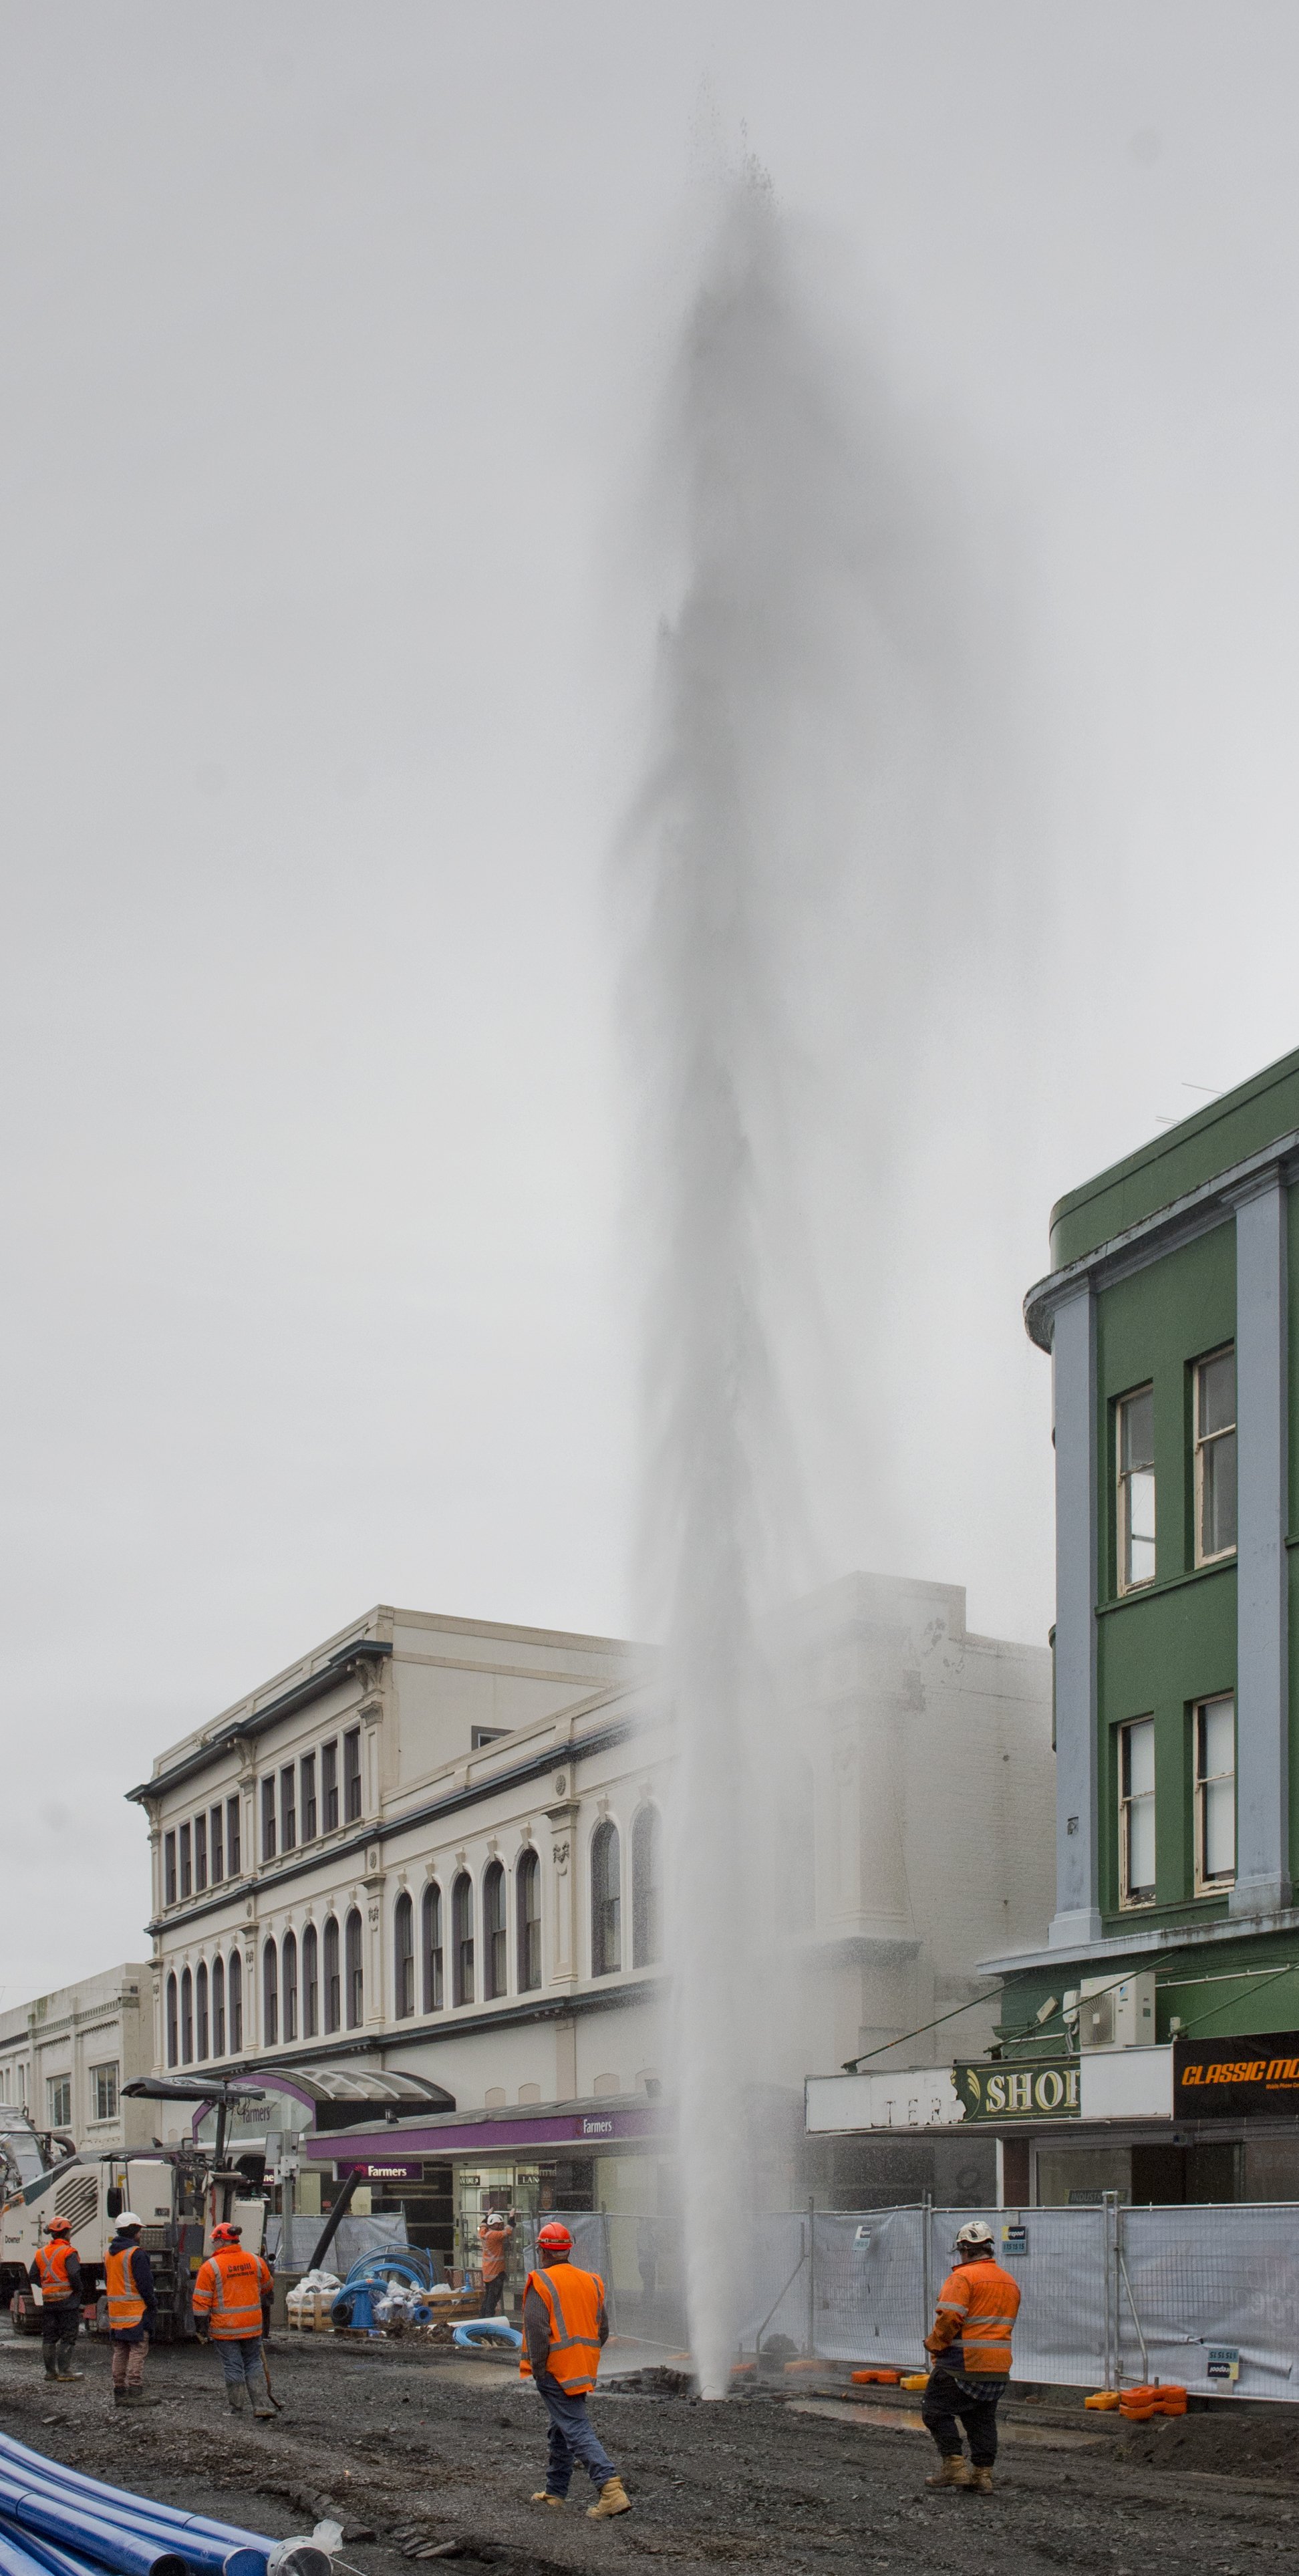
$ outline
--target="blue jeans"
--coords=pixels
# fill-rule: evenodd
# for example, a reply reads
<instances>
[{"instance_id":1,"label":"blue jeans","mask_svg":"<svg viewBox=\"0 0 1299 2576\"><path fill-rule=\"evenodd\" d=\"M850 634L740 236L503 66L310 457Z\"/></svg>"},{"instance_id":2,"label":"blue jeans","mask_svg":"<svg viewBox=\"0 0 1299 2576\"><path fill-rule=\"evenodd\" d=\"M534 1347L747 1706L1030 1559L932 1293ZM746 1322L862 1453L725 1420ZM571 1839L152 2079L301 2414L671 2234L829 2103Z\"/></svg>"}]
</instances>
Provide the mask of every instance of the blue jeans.
<instances>
[{"instance_id":1,"label":"blue jeans","mask_svg":"<svg viewBox=\"0 0 1299 2576\"><path fill-rule=\"evenodd\" d=\"M246 2384L255 2399L260 2398L265 2387L261 2337L257 2336L245 2339L212 2338L220 2355L225 2383L238 2386Z\"/></svg>"},{"instance_id":2,"label":"blue jeans","mask_svg":"<svg viewBox=\"0 0 1299 2576\"><path fill-rule=\"evenodd\" d=\"M580 2460L586 2467L597 2491L617 2473L588 2418L585 2395L570 2395L546 2372L540 2373L536 2382L549 2416L546 2492L559 2497L567 2497L574 2466Z\"/></svg>"}]
</instances>

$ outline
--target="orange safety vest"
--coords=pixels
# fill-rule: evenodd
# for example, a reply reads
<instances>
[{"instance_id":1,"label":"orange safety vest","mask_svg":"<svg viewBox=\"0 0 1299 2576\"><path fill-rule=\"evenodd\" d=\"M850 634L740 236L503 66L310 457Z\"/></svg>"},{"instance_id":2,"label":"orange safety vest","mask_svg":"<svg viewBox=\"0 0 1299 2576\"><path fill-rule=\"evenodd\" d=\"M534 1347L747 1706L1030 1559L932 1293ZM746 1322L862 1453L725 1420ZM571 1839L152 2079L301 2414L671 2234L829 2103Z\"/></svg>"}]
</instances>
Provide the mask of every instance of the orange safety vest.
<instances>
[{"instance_id":1,"label":"orange safety vest","mask_svg":"<svg viewBox=\"0 0 1299 2576\"><path fill-rule=\"evenodd\" d=\"M60 2238L37 2248L35 2259L44 2306L69 2302L76 2295L67 2275L67 2265L74 2251L68 2240Z\"/></svg>"},{"instance_id":2,"label":"orange safety vest","mask_svg":"<svg viewBox=\"0 0 1299 2576\"><path fill-rule=\"evenodd\" d=\"M601 2277L567 2263L541 2271L529 2271L525 2285L525 2309L528 2291L537 2290L551 2313L551 2344L546 2371L570 2395L585 2394L595 2385L601 2341L599 2332L606 2290ZM520 2358L520 2372L525 2378L533 2376L525 2339Z\"/></svg>"},{"instance_id":3,"label":"orange safety vest","mask_svg":"<svg viewBox=\"0 0 1299 2576\"><path fill-rule=\"evenodd\" d=\"M502 2227L493 2227L485 2224L479 2228L482 2279L486 2282L503 2276L506 2269L506 2260L511 2231Z\"/></svg>"},{"instance_id":4,"label":"orange safety vest","mask_svg":"<svg viewBox=\"0 0 1299 2576\"><path fill-rule=\"evenodd\" d=\"M134 2246L105 2254L105 2276L110 2332L126 2332L138 2326L146 2313L146 2303L137 2290L131 2268Z\"/></svg>"},{"instance_id":5,"label":"orange safety vest","mask_svg":"<svg viewBox=\"0 0 1299 2576\"><path fill-rule=\"evenodd\" d=\"M938 2301L938 2326L954 2317L959 2327L953 2339L940 2346L932 2336L928 2343L939 2365L947 2363L958 2372L1005 2377L1010 2373L1012 2328L1021 2302L1020 2283L992 2258L957 2265L942 2285Z\"/></svg>"},{"instance_id":6,"label":"orange safety vest","mask_svg":"<svg viewBox=\"0 0 1299 2576\"><path fill-rule=\"evenodd\" d=\"M273 2278L263 2258L239 2248L224 2247L211 2254L199 2269L192 2298L193 2313L210 2316L213 2339L245 2340L260 2337L263 2329L261 2293L273 2289Z\"/></svg>"}]
</instances>

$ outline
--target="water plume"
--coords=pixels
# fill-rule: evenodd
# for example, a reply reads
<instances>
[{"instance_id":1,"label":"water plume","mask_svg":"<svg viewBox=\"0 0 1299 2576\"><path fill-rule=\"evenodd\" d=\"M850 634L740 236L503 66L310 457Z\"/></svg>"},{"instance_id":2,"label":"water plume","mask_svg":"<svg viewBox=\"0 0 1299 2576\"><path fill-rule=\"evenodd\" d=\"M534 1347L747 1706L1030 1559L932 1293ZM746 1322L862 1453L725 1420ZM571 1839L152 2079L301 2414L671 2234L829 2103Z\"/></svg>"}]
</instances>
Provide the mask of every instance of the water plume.
<instances>
[{"instance_id":1,"label":"water plume","mask_svg":"<svg viewBox=\"0 0 1299 2576\"><path fill-rule=\"evenodd\" d=\"M876 1087L871 1137L887 1127L915 996L906 961L951 890L945 823L953 782L950 631L932 524L889 404L821 315L798 244L761 170L749 166L729 187L672 374L660 445L658 542L666 580L645 773L620 854L629 925L623 1016L637 1108L636 1219L644 1291L643 1466L638 1567L642 1614L661 1641L676 1738L668 1823L668 1918L674 2001L672 2080L680 2123L685 2273L692 2346L705 2395L724 2393L746 2305L746 2218L763 2198L764 2105L805 2072L800 2004L810 1854L794 1821L802 1743L772 1644L786 1606L826 1569L814 1505L820 1436L836 1407L837 1361L821 1288L845 1174L826 1154L843 1089ZM850 1179L881 1205L887 1155Z\"/></svg>"}]
</instances>

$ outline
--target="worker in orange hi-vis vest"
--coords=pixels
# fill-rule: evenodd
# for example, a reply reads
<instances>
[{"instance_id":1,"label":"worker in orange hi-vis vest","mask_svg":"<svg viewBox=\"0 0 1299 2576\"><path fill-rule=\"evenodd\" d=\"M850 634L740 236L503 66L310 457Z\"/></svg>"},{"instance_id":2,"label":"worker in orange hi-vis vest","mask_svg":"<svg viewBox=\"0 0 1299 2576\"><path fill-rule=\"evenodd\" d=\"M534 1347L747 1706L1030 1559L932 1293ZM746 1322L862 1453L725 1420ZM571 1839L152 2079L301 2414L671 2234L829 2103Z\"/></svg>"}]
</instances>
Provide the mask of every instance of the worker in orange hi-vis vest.
<instances>
[{"instance_id":1,"label":"worker in orange hi-vis vest","mask_svg":"<svg viewBox=\"0 0 1299 2576\"><path fill-rule=\"evenodd\" d=\"M524 2295L521 2376L534 2379L549 2416L547 2480L531 2501L557 2509L566 2501L574 2465L581 2460L598 2492L587 2517L605 2518L631 2510L628 2496L587 2415L586 2398L596 2381L599 2353L608 2335L604 2280L572 2263L572 2237L561 2221L550 2220L537 2233L537 2251L542 2269L528 2272Z\"/></svg>"},{"instance_id":2,"label":"worker in orange hi-vis vest","mask_svg":"<svg viewBox=\"0 0 1299 2576\"><path fill-rule=\"evenodd\" d=\"M1017 2280L994 2260L992 2230L980 2219L963 2225L957 2236L957 2264L940 2289L934 2326L925 2344L934 2361L922 2406L923 2419L940 2452L939 2468L926 2482L930 2487L954 2486L990 2493L998 2443L996 2406L1010 2378L1012 2330L1022 2297ZM962 2449L961 2424L969 2436L970 2458L968 2466Z\"/></svg>"},{"instance_id":3,"label":"worker in orange hi-vis vest","mask_svg":"<svg viewBox=\"0 0 1299 2576\"><path fill-rule=\"evenodd\" d=\"M131 2211L123 2210L115 2222L115 2232L104 2257L104 2282L107 2304L114 2406L154 2406L160 2401L144 2393L143 2382L144 2361L157 2324L156 2297L150 2261L140 2242L143 2221Z\"/></svg>"},{"instance_id":4,"label":"worker in orange hi-vis vest","mask_svg":"<svg viewBox=\"0 0 1299 2576\"><path fill-rule=\"evenodd\" d=\"M485 2318L499 2313L502 2306L509 2249L514 2233L514 2212L494 2210L487 2214L478 2229L483 2294L479 2314Z\"/></svg>"},{"instance_id":5,"label":"worker in orange hi-vis vest","mask_svg":"<svg viewBox=\"0 0 1299 2576\"><path fill-rule=\"evenodd\" d=\"M192 2310L200 2340L213 2339L220 2353L228 2403L232 2412L243 2412L246 2395L251 2397L253 2414L268 2419L275 2413L265 2372L262 2346L264 2297L273 2291L273 2277L262 2256L242 2250L240 2226L224 2222L213 2229L211 2254L198 2271L192 2297Z\"/></svg>"},{"instance_id":6,"label":"worker in orange hi-vis vest","mask_svg":"<svg viewBox=\"0 0 1299 2576\"><path fill-rule=\"evenodd\" d=\"M85 2375L73 2365L81 2317L82 2287L78 2256L72 2244L69 2220L57 2216L48 2220L48 2241L39 2245L28 2276L41 2293L41 2324L45 2375L65 2382L79 2380Z\"/></svg>"}]
</instances>

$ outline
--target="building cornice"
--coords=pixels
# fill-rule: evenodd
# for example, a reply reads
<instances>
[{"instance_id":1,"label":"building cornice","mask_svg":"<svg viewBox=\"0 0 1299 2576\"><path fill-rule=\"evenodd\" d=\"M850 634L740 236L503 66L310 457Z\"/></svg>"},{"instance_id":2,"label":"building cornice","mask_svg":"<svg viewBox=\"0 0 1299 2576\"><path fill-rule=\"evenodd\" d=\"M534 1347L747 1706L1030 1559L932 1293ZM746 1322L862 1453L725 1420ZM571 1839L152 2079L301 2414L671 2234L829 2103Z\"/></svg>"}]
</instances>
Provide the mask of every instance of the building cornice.
<instances>
[{"instance_id":1,"label":"building cornice","mask_svg":"<svg viewBox=\"0 0 1299 2576\"><path fill-rule=\"evenodd\" d=\"M360 1664L392 1658L393 1642L366 1637L349 1643L335 1652L317 1671L247 1715L219 1726L202 1744L163 1771L125 1793L126 1800L147 1805L174 1786L209 1766L215 1756L240 1741L252 1739L280 1720L298 1711L348 1679Z\"/></svg>"},{"instance_id":2,"label":"building cornice","mask_svg":"<svg viewBox=\"0 0 1299 2576\"><path fill-rule=\"evenodd\" d=\"M1121 1964L1124 1960L1173 1953L1227 1943L1238 1946L1265 1936L1299 1934L1299 1905L1251 1915L1217 1916L1210 1920L1175 1923L1156 1922L1095 1940L1049 1946L978 1963L977 1974L1002 1977L1047 1967L1061 1972L1071 1963Z\"/></svg>"},{"instance_id":3,"label":"building cornice","mask_svg":"<svg viewBox=\"0 0 1299 2576\"><path fill-rule=\"evenodd\" d=\"M1110 1286L1233 1219L1238 1205L1266 1188L1277 1177L1289 1183L1299 1166L1299 1130L1293 1130L1064 1266L1035 1283L1024 1299L1023 1312L1028 1337L1042 1350L1051 1351L1055 1312L1085 1284L1096 1290Z\"/></svg>"},{"instance_id":4,"label":"building cornice","mask_svg":"<svg viewBox=\"0 0 1299 2576\"><path fill-rule=\"evenodd\" d=\"M625 1718L529 1757L395 1817L372 1820L337 1838L312 1844L309 1851L290 1862L277 1861L266 1868L222 1883L221 1890L183 1908L170 1908L143 1927L152 1935L183 1930L234 1903L264 1895L273 1900L280 1888L354 1854L364 1854L368 1845L387 1843L408 1832L487 1801L499 1793L553 1773L621 1743L640 1730L640 1720Z\"/></svg>"}]
</instances>

